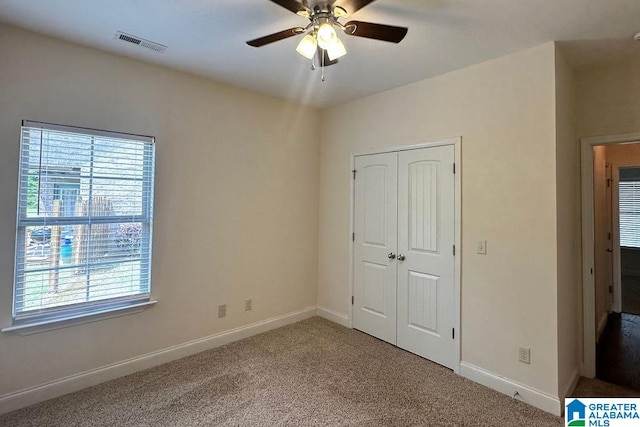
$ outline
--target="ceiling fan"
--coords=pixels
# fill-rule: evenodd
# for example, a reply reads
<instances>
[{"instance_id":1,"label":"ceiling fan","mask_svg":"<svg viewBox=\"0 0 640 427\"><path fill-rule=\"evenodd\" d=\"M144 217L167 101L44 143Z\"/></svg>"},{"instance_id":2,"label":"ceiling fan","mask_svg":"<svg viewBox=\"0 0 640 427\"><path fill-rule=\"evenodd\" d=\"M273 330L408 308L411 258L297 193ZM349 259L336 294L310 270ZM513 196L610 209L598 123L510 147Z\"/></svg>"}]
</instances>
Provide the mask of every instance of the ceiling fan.
<instances>
[{"instance_id":1,"label":"ceiling fan","mask_svg":"<svg viewBox=\"0 0 640 427\"><path fill-rule=\"evenodd\" d=\"M259 47L297 35L306 34L301 40L296 49L298 53L312 61L312 69L315 69L316 62L323 67L337 63L339 58L347 53L344 45L337 35L336 28L351 36L362 37L396 43L402 41L408 32L408 28L352 20L344 24L340 23L338 19L348 16L376 0L301 0L301 2L294 0L269 0L301 16L309 19L310 23L305 27L295 27L249 41L246 44L255 47Z\"/></svg>"}]
</instances>

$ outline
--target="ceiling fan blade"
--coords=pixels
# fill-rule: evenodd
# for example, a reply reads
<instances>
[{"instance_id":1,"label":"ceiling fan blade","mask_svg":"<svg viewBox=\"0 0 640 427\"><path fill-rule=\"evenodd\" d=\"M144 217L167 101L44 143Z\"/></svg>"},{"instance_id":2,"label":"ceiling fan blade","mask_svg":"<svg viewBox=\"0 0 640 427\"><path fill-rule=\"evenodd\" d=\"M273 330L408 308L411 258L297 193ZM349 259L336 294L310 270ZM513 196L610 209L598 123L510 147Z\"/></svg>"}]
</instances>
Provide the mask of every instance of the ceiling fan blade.
<instances>
[{"instance_id":1,"label":"ceiling fan blade","mask_svg":"<svg viewBox=\"0 0 640 427\"><path fill-rule=\"evenodd\" d=\"M296 27L282 31L246 42L249 45L255 47L261 47L268 44L300 34L304 32L304 28L300 27Z\"/></svg>"},{"instance_id":2,"label":"ceiling fan blade","mask_svg":"<svg viewBox=\"0 0 640 427\"><path fill-rule=\"evenodd\" d=\"M302 4L295 0L271 0L272 2L277 4L282 7L287 9L294 13L302 12L307 10L307 8Z\"/></svg>"},{"instance_id":3,"label":"ceiling fan blade","mask_svg":"<svg viewBox=\"0 0 640 427\"><path fill-rule=\"evenodd\" d=\"M349 35L397 43L403 40L408 31L408 28L358 21L350 21L345 24L345 33Z\"/></svg>"},{"instance_id":4,"label":"ceiling fan blade","mask_svg":"<svg viewBox=\"0 0 640 427\"><path fill-rule=\"evenodd\" d=\"M346 10L349 15L351 15L360 9L376 0L340 0L335 4Z\"/></svg>"}]
</instances>

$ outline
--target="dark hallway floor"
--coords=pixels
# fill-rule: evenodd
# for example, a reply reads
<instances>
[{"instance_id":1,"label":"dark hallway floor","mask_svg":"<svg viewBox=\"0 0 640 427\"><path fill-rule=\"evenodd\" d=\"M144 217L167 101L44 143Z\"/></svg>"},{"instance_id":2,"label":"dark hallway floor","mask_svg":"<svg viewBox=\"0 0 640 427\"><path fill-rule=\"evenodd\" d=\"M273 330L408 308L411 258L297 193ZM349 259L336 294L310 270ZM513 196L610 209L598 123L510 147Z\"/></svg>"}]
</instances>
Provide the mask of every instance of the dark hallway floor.
<instances>
[{"instance_id":1,"label":"dark hallway floor","mask_svg":"<svg viewBox=\"0 0 640 427\"><path fill-rule=\"evenodd\" d=\"M607 325L597 346L597 371L596 375L598 379L640 391L640 315L611 313Z\"/></svg>"},{"instance_id":2,"label":"dark hallway floor","mask_svg":"<svg viewBox=\"0 0 640 427\"><path fill-rule=\"evenodd\" d=\"M572 397L640 397L640 391L637 391L600 380L587 378L582 377L572 395Z\"/></svg>"},{"instance_id":3,"label":"dark hallway floor","mask_svg":"<svg viewBox=\"0 0 640 427\"><path fill-rule=\"evenodd\" d=\"M622 289L622 309L623 313L630 313L640 316L640 277L635 276L623 275L621 279Z\"/></svg>"}]
</instances>

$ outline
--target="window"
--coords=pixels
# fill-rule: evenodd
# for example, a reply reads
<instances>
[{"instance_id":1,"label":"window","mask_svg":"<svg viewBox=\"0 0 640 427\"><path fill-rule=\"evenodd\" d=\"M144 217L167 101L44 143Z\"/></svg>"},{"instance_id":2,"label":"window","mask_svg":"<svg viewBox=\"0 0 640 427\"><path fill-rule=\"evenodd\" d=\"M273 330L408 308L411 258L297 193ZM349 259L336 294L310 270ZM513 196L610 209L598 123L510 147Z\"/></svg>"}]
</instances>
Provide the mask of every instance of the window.
<instances>
[{"instance_id":1,"label":"window","mask_svg":"<svg viewBox=\"0 0 640 427\"><path fill-rule=\"evenodd\" d=\"M640 248L640 174L634 173L634 169L640 173L640 169L634 168L620 168L619 196L619 210L620 246L625 247Z\"/></svg>"},{"instance_id":2,"label":"window","mask_svg":"<svg viewBox=\"0 0 640 427\"><path fill-rule=\"evenodd\" d=\"M141 136L25 121L22 126L18 205L13 314L15 325L61 320L135 306L150 300L151 251L155 146L153 137Z\"/></svg>"}]
</instances>

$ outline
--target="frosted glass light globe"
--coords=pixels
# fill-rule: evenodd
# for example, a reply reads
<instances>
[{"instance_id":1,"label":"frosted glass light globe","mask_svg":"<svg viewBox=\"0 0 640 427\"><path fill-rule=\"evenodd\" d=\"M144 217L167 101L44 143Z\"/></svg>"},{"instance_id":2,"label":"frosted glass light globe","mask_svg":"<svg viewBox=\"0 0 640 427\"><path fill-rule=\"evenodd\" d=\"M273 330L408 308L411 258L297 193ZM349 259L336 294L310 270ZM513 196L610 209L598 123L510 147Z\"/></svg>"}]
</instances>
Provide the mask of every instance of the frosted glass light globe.
<instances>
[{"instance_id":1,"label":"frosted glass light globe","mask_svg":"<svg viewBox=\"0 0 640 427\"><path fill-rule=\"evenodd\" d=\"M317 43L313 35L308 34L299 43L297 48L297 52L308 59L312 59L315 56L317 48Z\"/></svg>"},{"instance_id":2,"label":"frosted glass light globe","mask_svg":"<svg viewBox=\"0 0 640 427\"><path fill-rule=\"evenodd\" d=\"M329 49L332 45L336 43L337 35L334 28L332 24L328 23L323 23L319 28L317 33L318 45L323 49Z\"/></svg>"}]
</instances>

